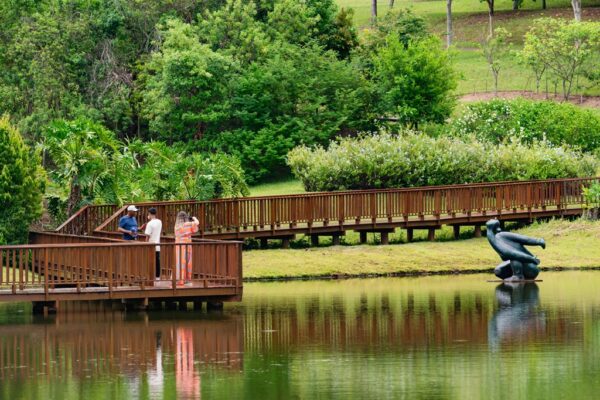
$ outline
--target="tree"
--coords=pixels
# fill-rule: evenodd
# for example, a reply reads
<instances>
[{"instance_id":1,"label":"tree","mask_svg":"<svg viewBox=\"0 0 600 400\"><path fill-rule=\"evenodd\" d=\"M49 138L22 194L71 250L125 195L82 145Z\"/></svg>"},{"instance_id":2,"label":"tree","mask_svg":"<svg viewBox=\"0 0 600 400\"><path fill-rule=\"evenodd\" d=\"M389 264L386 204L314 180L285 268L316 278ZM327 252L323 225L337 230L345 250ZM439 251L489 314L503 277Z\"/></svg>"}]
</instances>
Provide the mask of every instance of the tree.
<instances>
[{"instance_id":1,"label":"tree","mask_svg":"<svg viewBox=\"0 0 600 400\"><path fill-rule=\"evenodd\" d=\"M406 47L394 33L388 37L387 46L380 48L374 56L374 81L383 105L385 117L396 118L401 122L415 127L422 122L443 122L451 113L456 101L452 93L457 83L457 75L453 68L448 52L441 50L438 38L430 37L419 40L410 41Z\"/></svg>"},{"instance_id":2,"label":"tree","mask_svg":"<svg viewBox=\"0 0 600 400\"><path fill-rule=\"evenodd\" d=\"M119 144L113 133L101 125L86 119L78 119L72 121L58 120L51 123L45 130L42 148L49 159L47 165L51 171L50 176L59 186L67 190L66 214L71 215L85 203L91 203L96 196L96 190L108 180L113 180L118 171L113 164L114 153L118 152Z\"/></svg>"},{"instance_id":3,"label":"tree","mask_svg":"<svg viewBox=\"0 0 600 400\"><path fill-rule=\"evenodd\" d=\"M492 36L494 30L493 25L494 5L494 1L496 0L480 0L480 3L481 2L485 1L488 6L488 32L489 36Z\"/></svg>"},{"instance_id":4,"label":"tree","mask_svg":"<svg viewBox=\"0 0 600 400\"><path fill-rule=\"evenodd\" d=\"M371 3L371 23L374 27L376 25L377 21L378 10L377 9L377 0L372 0Z\"/></svg>"},{"instance_id":5,"label":"tree","mask_svg":"<svg viewBox=\"0 0 600 400\"><path fill-rule=\"evenodd\" d=\"M45 185L45 174L41 166L39 157L25 143L19 132L10 122L8 116L3 116L0 120L0 243L7 244L26 243L30 224L42 215L42 197Z\"/></svg>"},{"instance_id":6,"label":"tree","mask_svg":"<svg viewBox=\"0 0 600 400\"><path fill-rule=\"evenodd\" d=\"M150 132L161 138L170 142L201 139L212 124L218 124L224 115L221 108L225 99L227 80L235 66L231 59L210 49L207 45L201 44L197 33L193 26L176 20L169 20L166 24L162 41L145 68L145 81L140 94L142 98L142 113L149 122Z\"/></svg>"},{"instance_id":7,"label":"tree","mask_svg":"<svg viewBox=\"0 0 600 400\"><path fill-rule=\"evenodd\" d=\"M525 36L525 43L521 55L539 67L544 64L546 71L559 79L562 83L563 98L569 100L573 87L581 77L585 76L590 71L597 70L596 56L600 50L600 23L594 22L570 22L560 19L543 18L535 21L531 29Z\"/></svg>"},{"instance_id":8,"label":"tree","mask_svg":"<svg viewBox=\"0 0 600 400\"><path fill-rule=\"evenodd\" d=\"M446 6L447 28L447 33L446 31L447 39L447 48L450 48L452 44L453 29L452 24L452 0L447 0L446 2Z\"/></svg>"},{"instance_id":9,"label":"tree","mask_svg":"<svg viewBox=\"0 0 600 400\"><path fill-rule=\"evenodd\" d=\"M494 94L496 97L498 90L498 77L503 64L503 59L508 53L508 49L509 45L508 40L511 36L510 33L503 28L496 28L493 36L489 36L482 42L481 47L483 56L485 57L493 77L494 81Z\"/></svg>"},{"instance_id":10,"label":"tree","mask_svg":"<svg viewBox=\"0 0 600 400\"><path fill-rule=\"evenodd\" d=\"M571 0L571 4L573 9L575 22L576 21L579 22L581 21L581 13L582 9L581 0Z\"/></svg>"}]
</instances>

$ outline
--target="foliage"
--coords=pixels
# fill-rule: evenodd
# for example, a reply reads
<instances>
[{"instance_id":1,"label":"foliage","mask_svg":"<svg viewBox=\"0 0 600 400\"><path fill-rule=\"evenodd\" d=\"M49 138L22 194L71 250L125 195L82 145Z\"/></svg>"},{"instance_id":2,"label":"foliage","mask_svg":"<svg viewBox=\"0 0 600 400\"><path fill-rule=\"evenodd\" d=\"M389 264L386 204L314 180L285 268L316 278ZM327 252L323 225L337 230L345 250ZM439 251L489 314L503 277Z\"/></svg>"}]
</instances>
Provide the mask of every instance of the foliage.
<instances>
[{"instance_id":1,"label":"foliage","mask_svg":"<svg viewBox=\"0 0 600 400\"><path fill-rule=\"evenodd\" d=\"M497 93L498 89L498 81L500 70L502 69L504 60L509 51L509 44L508 40L510 39L511 35L505 28L496 28L493 35L489 35L481 44L482 53L488 64L494 79L494 93Z\"/></svg>"},{"instance_id":2,"label":"foliage","mask_svg":"<svg viewBox=\"0 0 600 400\"><path fill-rule=\"evenodd\" d=\"M55 121L48 126L44 133L44 140L42 147L49 160L48 164L51 168L50 176L60 189L62 187L62 194L56 190L51 193L53 198L66 198L66 211L69 216L81 206L84 199L94 199L97 186L102 186L105 181L113 179L115 168L113 155L118 151L118 142L113 133L108 130L101 125L86 119L78 119L73 121L59 120Z\"/></svg>"},{"instance_id":3,"label":"foliage","mask_svg":"<svg viewBox=\"0 0 600 400\"><path fill-rule=\"evenodd\" d=\"M204 137L205 146L211 146L239 157L248 177L257 180L268 176L274 177L285 173L285 157L288 151L299 144L324 144L341 132L369 128L375 118L371 106L371 87L358 70L348 63L338 60L333 52L323 52L317 47L298 47L281 43L270 50L270 57L265 61L253 64L230 83L231 95L229 101L230 119L227 125L227 131L217 131Z\"/></svg>"},{"instance_id":4,"label":"foliage","mask_svg":"<svg viewBox=\"0 0 600 400\"><path fill-rule=\"evenodd\" d=\"M514 138L526 143L530 143L546 139L550 144L575 146L587 151L593 151L600 148L600 114L568 103L558 103L551 101L535 101L523 99L507 100L495 99L487 102L472 103L466 106L461 114L450 122L448 128L442 128L442 132L460 136L468 136L473 135L479 139L496 143L508 141Z\"/></svg>"},{"instance_id":5,"label":"foliage","mask_svg":"<svg viewBox=\"0 0 600 400\"><path fill-rule=\"evenodd\" d=\"M419 40L425 38L429 35L424 19L416 15L409 9L392 9L385 14L382 18L378 18L375 28L366 32L363 46L367 49L369 53L374 51L378 48L386 46L388 42L388 37L394 35L406 48L410 42Z\"/></svg>"},{"instance_id":6,"label":"foliage","mask_svg":"<svg viewBox=\"0 0 600 400\"><path fill-rule=\"evenodd\" d=\"M341 139L331 144L327 150L321 147L311 148L302 145L289 153L288 162L295 176L303 182L307 191L319 191L424 186L495 181L562 178L594 175L599 165L596 158L561 147L553 147L545 141L536 142L530 147L514 142L495 145L470 139L460 139L447 137L433 138L426 135L408 131L398 136L386 134Z\"/></svg>"},{"instance_id":7,"label":"foliage","mask_svg":"<svg viewBox=\"0 0 600 400\"><path fill-rule=\"evenodd\" d=\"M590 185L582 188L584 201L587 208L596 208L600 207L600 184L595 182Z\"/></svg>"},{"instance_id":8,"label":"foliage","mask_svg":"<svg viewBox=\"0 0 600 400\"><path fill-rule=\"evenodd\" d=\"M19 132L10 122L7 116L0 118L0 244L10 244L26 242L30 224L42 215L42 196L45 184L45 174L41 166L39 156L31 151L25 143Z\"/></svg>"},{"instance_id":9,"label":"foliage","mask_svg":"<svg viewBox=\"0 0 600 400\"><path fill-rule=\"evenodd\" d=\"M220 197L235 197L249 193L239 161L234 157L218 153L208 155L191 152L183 146L172 147L160 142L142 142L137 140L130 143L124 143L116 139L114 134L102 126L87 120L80 119L73 121L58 120L52 123L45 133L46 139L42 146L49 161L51 182L47 195L50 210L55 218L59 219L85 204L94 203L108 203L121 204L134 201L195 199L204 200Z\"/></svg>"},{"instance_id":10,"label":"foliage","mask_svg":"<svg viewBox=\"0 0 600 400\"><path fill-rule=\"evenodd\" d=\"M407 125L416 126L422 122L442 122L450 115L456 102L451 92L456 88L457 80L457 75L452 67L450 56L442 49L438 39L431 37L415 41L410 41L406 47L395 33L388 37L386 46L379 48L374 57L374 78L382 106L388 116L396 118Z\"/></svg>"},{"instance_id":11,"label":"foliage","mask_svg":"<svg viewBox=\"0 0 600 400\"><path fill-rule=\"evenodd\" d=\"M171 142L200 139L209 126L223 118L221 107L226 94L226 84L234 64L228 57L215 53L205 45L200 44L199 37L194 27L177 20L168 20L162 35L163 39L157 52L153 53L150 61L146 66L146 75L145 84L142 94L142 114L149 122L150 131L158 133L158 138Z\"/></svg>"},{"instance_id":12,"label":"foliage","mask_svg":"<svg viewBox=\"0 0 600 400\"><path fill-rule=\"evenodd\" d=\"M593 79L597 78L597 65L600 53L600 22L575 22L558 19L544 18L535 21L531 29L525 36L525 43L522 53L522 58L526 59L530 64L539 69L543 65L548 72L562 83L563 98L569 99L573 87L577 85L580 79L587 76Z\"/></svg>"}]
</instances>

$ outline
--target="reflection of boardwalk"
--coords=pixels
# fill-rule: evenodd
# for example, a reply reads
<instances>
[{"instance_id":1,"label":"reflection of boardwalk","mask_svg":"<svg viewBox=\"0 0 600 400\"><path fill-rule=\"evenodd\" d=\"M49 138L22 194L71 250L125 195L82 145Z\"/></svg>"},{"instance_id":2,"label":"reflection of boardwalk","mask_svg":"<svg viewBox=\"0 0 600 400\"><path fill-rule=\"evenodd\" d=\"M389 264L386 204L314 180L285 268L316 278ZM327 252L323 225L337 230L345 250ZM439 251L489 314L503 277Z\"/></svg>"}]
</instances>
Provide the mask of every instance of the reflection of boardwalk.
<instances>
[{"instance_id":1,"label":"reflection of boardwalk","mask_svg":"<svg viewBox=\"0 0 600 400\"><path fill-rule=\"evenodd\" d=\"M158 387L164 386L165 376L175 375L178 389L186 393L199 393L200 383L197 369L213 367L239 371L242 367L243 347L243 329L239 319L231 318L185 320L186 313L178 314L183 319L175 321L150 319L146 316L132 321L124 321L122 313L105 312L98 308L93 315L62 313L57 316L55 322L20 326L0 326L0 381L50 379L72 375L78 378L96 378L121 374L132 377L147 373L149 384ZM162 364L168 361L173 364Z\"/></svg>"},{"instance_id":2,"label":"reflection of boardwalk","mask_svg":"<svg viewBox=\"0 0 600 400\"><path fill-rule=\"evenodd\" d=\"M386 296L361 300L356 304L356 299L346 301L341 297L332 302L322 302L318 297L308 298L300 308L293 303L288 307L257 304L247 311L245 322L246 346L248 351L270 351L278 349L293 350L325 344L339 350L368 349L374 346L383 346L393 348L399 351L424 347L441 347L464 342L474 345L488 343L490 322L495 314L493 300L489 297L475 296L436 296L433 292L424 298L417 299L410 293L391 298ZM534 331L526 330L518 339L524 342L534 342L542 336L559 343L581 336L582 332L566 322L570 317L569 310L554 310L555 318L547 322L536 321ZM526 329L519 325L513 329Z\"/></svg>"}]
</instances>

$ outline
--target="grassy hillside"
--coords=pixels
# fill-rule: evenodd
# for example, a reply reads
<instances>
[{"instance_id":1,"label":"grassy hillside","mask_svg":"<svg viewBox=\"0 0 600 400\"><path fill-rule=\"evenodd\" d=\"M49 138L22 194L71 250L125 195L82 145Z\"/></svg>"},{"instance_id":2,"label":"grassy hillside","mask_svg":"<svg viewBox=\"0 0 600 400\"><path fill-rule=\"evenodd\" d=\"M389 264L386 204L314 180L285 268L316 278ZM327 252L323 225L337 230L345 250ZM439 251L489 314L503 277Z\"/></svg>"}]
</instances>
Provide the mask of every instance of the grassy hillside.
<instances>
[{"instance_id":1,"label":"grassy hillside","mask_svg":"<svg viewBox=\"0 0 600 400\"><path fill-rule=\"evenodd\" d=\"M446 7L446 2L442 0L428 1L396 0L393 8L410 8L417 14L423 16L429 23L437 23L445 19ZM370 21L371 7L371 0L338 0L339 7L352 8L355 12L355 24L360 27L367 25ZM458 18L474 14L487 14L487 3L477 0L453 0L452 8L454 16ZM547 0L548 14L557 8L565 8L570 9L571 5L569 0ZM512 14L512 0L495 0L495 10L501 14L501 11L510 11ZM525 0L521 10L537 10L541 11L541 1ZM596 0L582 0L584 20L589 11L585 8L592 6L600 6L600 1ZM378 0L378 9L380 16L388 11L389 0Z\"/></svg>"},{"instance_id":2,"label":"grassy hillside","mask_svg":"<svg viewBox=\"0 0 600 400\"><path fill-rule=\"evenodd\" d=\"M457 69L462 75L457 91L458 95L477 92L488 92L493 90L493 80L486 62L477 47L485 37L488 27L487 4L476 0L453 0L455 60ZM547 0L548 10L541 10L541 1L525 0L522 10L512 11L512 0L497 0L496 5L496 13L494 17L494 27L503 27L513 34L512 40L515 50L519 49L523 42L523 37L534 19L545 17L553 17L572 18L572 11L569 0ZM444 39L446 28L445 13L446 1L427 1L396 0L394 8L409 8L426 20L431 30ZM513 57L509 57L502 68L499 80L499 90L535 90L535 82L531 73L519 66ZM369 29L371 0L337 0L340 7L349 7L355 10L354 23L362 29ZM583 0L583 20L600 20L600 0ZM385 14L389 8L389 0L379 0L379 15ZM586 95L600 95L600 88L595 88L582 93ZM549 82L548 91L553 94L554 86Z\"/></svg>"}]
</instances>

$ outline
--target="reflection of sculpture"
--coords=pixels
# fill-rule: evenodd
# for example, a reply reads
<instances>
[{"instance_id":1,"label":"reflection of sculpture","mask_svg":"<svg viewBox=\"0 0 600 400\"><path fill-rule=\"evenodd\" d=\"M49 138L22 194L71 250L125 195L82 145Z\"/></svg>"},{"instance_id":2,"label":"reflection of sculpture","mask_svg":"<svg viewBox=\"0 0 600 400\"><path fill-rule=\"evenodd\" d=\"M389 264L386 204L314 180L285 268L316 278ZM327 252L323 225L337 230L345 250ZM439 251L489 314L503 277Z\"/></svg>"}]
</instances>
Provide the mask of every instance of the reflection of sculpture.
<instances>
[{"instance_id":1,"label":"reflection of sculpture","mask_svg":"<svg viewBox=\"0 0 600 400\"><path fill-rule=\"evenodd\" d=\"M545 249L545 242L543 239L533 238L522 235L506 232L502 232L499 220L493 219L486 222L487 232L487 237L490 244L500 256L503 262L496 267L494 272L497 277L504 280L516 280L535 279L539 273L538 266L540 262L539 259L529 252L523 245L530 245L539 246Z\"/></svg>"},{"instance_id":2,"label":"reflection of sculpture","mask_svg":"<svg viewBox=\"0 0 600 400\"><path fill-rule=\"evenodd\" d=\"M513 341L513 342L531 339L545 335L545 328L546 322L544 312L539 309L539 288L534 282L520 283L513 283L502 283L496 289L495 293L498 304L498 308L489 322L488 337L489 344L494 347L498 345L502 342Z\"/></svg>"}]
</instances>

